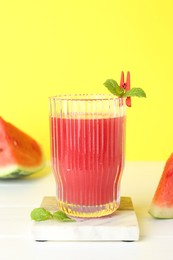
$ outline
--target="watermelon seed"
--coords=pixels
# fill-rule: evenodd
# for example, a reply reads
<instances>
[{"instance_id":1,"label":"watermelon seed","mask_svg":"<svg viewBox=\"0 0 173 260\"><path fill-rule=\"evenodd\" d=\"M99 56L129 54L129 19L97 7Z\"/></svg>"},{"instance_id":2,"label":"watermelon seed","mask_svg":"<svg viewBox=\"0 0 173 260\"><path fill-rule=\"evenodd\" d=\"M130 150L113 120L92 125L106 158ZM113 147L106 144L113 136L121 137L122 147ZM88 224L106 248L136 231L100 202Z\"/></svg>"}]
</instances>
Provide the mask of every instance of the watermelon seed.
<instances>
[{"instance_id":1,"label":"watermelon seed","mask_svg":"<svg viewBox=\"0 0 173 260\"><path fill-rule=\"evenodd\" d=\"M18 144L16 140L13 141L14 146L17 146Z\"/></svg>"}]
</instances>

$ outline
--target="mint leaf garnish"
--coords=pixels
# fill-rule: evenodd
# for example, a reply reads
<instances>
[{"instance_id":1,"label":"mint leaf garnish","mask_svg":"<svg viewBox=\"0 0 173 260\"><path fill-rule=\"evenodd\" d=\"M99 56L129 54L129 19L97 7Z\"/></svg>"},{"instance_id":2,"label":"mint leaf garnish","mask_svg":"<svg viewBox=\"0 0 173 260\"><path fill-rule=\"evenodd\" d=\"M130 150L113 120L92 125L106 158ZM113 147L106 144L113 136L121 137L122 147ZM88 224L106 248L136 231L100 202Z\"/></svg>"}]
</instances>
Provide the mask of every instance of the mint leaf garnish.
<instances>
[{"instance_id":1,"label":"mint leaf garnish","mask_svg":"<svg viewBox=\"0 0 173 260\"><path fill-rule=\"evenodd\" d=\"M36 208L32 210L31 215L31 219L37 221L42 221L47 220L51 218L52 218L52 214L50 212L43 208Z\"/></svg>"},{"instance_id":2,"label":"mint leaf garnish","mask_svg":"<svg viewBox=\"0 0 173 260\"><path fill-rule=\"evenodd\" d=\"M61 222L74 222L76 221L65 214L65 213L59 210L53 213L53 219L57 220Z\"/></svg>"},{"instance_id":3,"label":"mint leaf garnish","mask_svg":"<svg viewBox=\"0 0 173 260\"><path fill-rule=\"evenodd\" d=\"M44 208L36 208L32 210L30 215L32 220L39 221L37 222L42 221L43 221L54 218L53 219L58 221L61 222L74 222L76 221L65 214L65 213L59 210L55 212L52 214Z\"/></svg>"},{"instance_id":4,"label":"mint leaf garnish","mask_svg":"<svg viewBox=\"0 0 173 260\"><path fill-rule=\"evenodd\" d=\"M126 91L126 90L125 86L121 88L116 81L112 79L109 79L104 82L106 83L103 83L106 88L114 95L116 95L116 96L125 98L130 97L146 97L146 94L143 89L139 88L131 88L131 89Z\"/></svg>"},{"instance_id":5,"label":"mint leaf garnish","mask_svg":"<svg viewBox=\"0 0 173 260\"><path fill-rule=\"evenodd\" d=\"M117 96L122 96L124 92L124 90L125 89L121 88L120 87L116 81L112 79L108 79L104 84L105 87L113 94Z\"/></svg>"},{"instance_id":6,"label":"mint leaf garnish","mask_svg":"<svg viewBox=\"0 0 173 260\"><path fill-rule=\"evenodd\" d=\"M143 89L139 88L133 88L129 90L122 95L122 97L135 97L133 96L140 97L146 97L146 94Z\"/></svg>"}]
</instances>

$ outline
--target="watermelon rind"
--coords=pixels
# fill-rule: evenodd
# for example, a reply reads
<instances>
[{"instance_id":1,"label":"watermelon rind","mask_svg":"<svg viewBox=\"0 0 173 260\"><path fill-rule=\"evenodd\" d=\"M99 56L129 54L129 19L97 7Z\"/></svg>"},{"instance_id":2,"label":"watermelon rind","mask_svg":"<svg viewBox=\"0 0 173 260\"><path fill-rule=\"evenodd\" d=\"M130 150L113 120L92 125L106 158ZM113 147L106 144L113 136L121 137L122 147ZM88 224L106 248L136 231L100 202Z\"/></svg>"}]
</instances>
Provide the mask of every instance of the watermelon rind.
<instances>
[{"instance_id":1,"label":"watermelon rind","mask_svg":"<svg viewBox=\"0 0 173 260\"><path fill-rule=\"evenodd\" d=\"M13 165L0 168L0 179L12 179L19 178L33 174L41 170L42 170L45 165L44 163L41 164L35 167L25 167L18 165Z\"/></svg>"},{"instance_id":2,"label":"watermelon rind","mask_svg":"<svg viewBox=\"0 0 173 260\"><path fill-rule=\"evenodd\" d=\"M149 211L150 215L155 218L162 219L169 219L173 218L173 207L159 206L152 204Z\"/></svg>"}]
</instances>

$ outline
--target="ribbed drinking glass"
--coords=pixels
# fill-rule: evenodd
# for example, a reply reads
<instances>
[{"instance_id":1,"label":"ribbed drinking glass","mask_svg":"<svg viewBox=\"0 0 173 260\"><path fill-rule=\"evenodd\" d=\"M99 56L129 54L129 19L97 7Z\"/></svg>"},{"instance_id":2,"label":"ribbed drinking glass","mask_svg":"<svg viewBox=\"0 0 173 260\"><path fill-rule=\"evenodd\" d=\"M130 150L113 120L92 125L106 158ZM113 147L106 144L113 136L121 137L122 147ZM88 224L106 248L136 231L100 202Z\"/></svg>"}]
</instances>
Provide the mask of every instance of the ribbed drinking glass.
<instances>
[{"instance_id":1,"label":"ribbed drinking glass","mask_svg":"<svg viewBox=\"0 0 173 260\"><path fill-rule=\"evenodd\" d=\"M120 186L122 173L124 165L125 147L125 123L126 119L125 110L125 99L121 98L115 98L111 95L62 95L49 98L50 110L50 129L51 151L51 162L56 184L56 195L59 209L71 216L78 217L99 217L111 214L118 208L120 201Z\"/></svg>"}]
</instances>

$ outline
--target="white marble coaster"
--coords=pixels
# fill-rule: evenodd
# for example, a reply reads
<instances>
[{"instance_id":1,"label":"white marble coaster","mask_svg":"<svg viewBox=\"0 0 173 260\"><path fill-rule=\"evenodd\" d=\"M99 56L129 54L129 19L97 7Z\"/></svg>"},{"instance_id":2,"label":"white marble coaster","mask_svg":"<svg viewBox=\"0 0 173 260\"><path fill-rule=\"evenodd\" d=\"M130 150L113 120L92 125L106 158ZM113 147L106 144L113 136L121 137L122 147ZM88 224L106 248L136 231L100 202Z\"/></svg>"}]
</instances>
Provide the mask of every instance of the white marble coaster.
<instances>
[{"instance_id":1,"label":"white marble coaster","mask_svg":"<svg viewBox=\"0 0 173 260\"><path fill-rule=\"evenodd\" d=\"M110 216L100 218L92 219L79 219L75 222L66 222L62 223L54 220L50 220L39 222L33 221L32 229L32 233L35 240L40 241L86 241L137 241L139 238L139 228L138 223L131 199L132 198L126 197L121 197L121 201L119 209L115 213ZM57 205L55 197L44 197L41 206L48 210L52 212L57 210Z\"/></svg>"}]
</instances>

